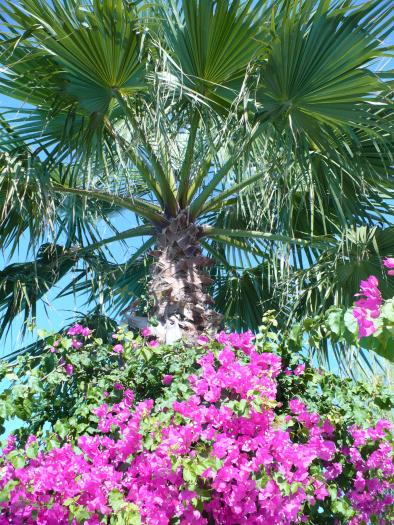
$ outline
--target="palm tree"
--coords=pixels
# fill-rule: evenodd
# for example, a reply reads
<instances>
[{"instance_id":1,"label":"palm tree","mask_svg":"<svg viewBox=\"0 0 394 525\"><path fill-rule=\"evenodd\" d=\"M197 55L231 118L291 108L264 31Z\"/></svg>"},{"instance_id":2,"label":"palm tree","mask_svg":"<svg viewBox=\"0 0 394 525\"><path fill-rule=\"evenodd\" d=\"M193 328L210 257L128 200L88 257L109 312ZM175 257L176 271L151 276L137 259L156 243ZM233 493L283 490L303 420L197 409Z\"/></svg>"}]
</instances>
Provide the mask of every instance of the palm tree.
<instances>
[{"instance_id":1,"label":"palm tree","mask_svg":"<svg viewBox=\"0 0 394 525\"><path fill-rule=\"evenodd\" d=\"M14 251L27 231L33 247L39 247L34 261L7 266L0 275L0 303L5 313L1 328L2 332L22 309L28 317L38 300L72 270L76 273L62 294L75 290L111 302L119 310L129 307L130 322L137 322L135 299L148 291L149 316L190 335L219 328L222 310L235 327L258 325L264 305L300 305L293 288L295 271L319 264L326 253L340 253L344 229L388 226L392 215L393 177L391 156L392 126L390 110L391 90L385 74L375 66L389 51L383 43L390 29L390 0L373 0L362 3L337 0L161 0L157 2L116 0L21 0L17 3L5 0L2 9L0 92L21 102L21 107L3 108L0 124L0 199L2 204L0 248ZM142 236L141 246L126 263L119 264L108 256L108 244ZM118 232L115 216L126 211L132 227ZM108 238L101 235L103 220L114 233ZM320 285L310 272L306 289ZM316 301L304 302L302 316ZM335 301L335 289L327 300Z\"/></svg>"}]
</instances>

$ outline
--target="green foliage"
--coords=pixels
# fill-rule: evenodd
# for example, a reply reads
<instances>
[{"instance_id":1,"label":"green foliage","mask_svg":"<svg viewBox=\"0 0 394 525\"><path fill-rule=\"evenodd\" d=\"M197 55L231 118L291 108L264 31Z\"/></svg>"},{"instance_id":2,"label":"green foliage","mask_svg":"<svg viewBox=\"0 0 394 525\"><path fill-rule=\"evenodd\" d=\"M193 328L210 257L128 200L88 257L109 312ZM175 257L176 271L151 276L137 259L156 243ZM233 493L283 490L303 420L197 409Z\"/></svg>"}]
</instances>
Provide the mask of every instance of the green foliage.
<instances>
[{"instance_id":1,"label":"green foliage","mask_svg":"<svg viewBox=\"0 0 394 525\"><path fill-rule=\"evenodd\" d=\"M337 307L350 306L353 302L361 280L373 275L377 277L384 298L391 298L394 294L394 280L389 277L382 265L382 258L390 256L394 242L394 230L392 226L382 229L375 227L364 226L357 228L349 228L343 231L337 244L333 244L319 254L318 258L312 266L307 263L299 262L303 267L302 271L297 272L291 285L292 293L298 294L294 310L298 310L298 316L301 312L316 313L322 313L333 305ZM309 257L313 257L313 250L308 250Z\"/></svg>"},{"instance_id":2,"label":"green foliage","mask_svg":"<svg viewBox=\"0 0 394 525\"><path fill-rule=\"evenodd\" d=\"M209 349L217 353L221 347L214 339L208 345L186 345L182 342L170 346L164 345L152 346L147 339L121 328L116 333L116 340L109 335L103 339L92 334L79 349L73 348L71 335L45 334L45 351L38 357L21 355L14 365L0 361L0 379L6 380L6 387L0 395L0 431L4 431L4 423L17 417L24 423L16 433L20 441L24 442L30 434L47 435L56 443L85 434L96 434L98 418L91 411L104 402L109 404L119 402L123 395L121 387L134 390L136 400L154 399L159 419L166 421L173 402L192 393L187 378L198 370L197 359ZM300 362L306 364L305 373L298 375L282 373L278 379L278 398L283 408L276 408L279 414L286 414L289 399L300 397L311 409L325 415L334 423L345 424L355 423L361 425L374 422L378 415L389 418L394 405L394 397L389 385L377 376L373 383L341 377L314 366L306 352L326 343L339 327L343 328L343 312L331 310L327 315L325 328L320 318L305 322L305 328L296 325L290 332L278 330L278 323L272 313L267 312L256 338L257 349L262 352L273 352L282 358L284 369L293 370ZM245 408L242 404L234 401L231 408L241 414ZM114 353L114 344L123 344L124 353ZM167 374L173 378L170 386L165 386L162 379ZM34 442L28 450L29 457L37 453ZM66 365L72 365L72 375L67 374ZM146 446L151 438L148 432ZM240 352L239 359L245 358Z\"/></svg>"},{"instance_id":3,"label":"green foliage","mask_svg":"<svg viewBox=\"0 0 394 525\"><path fill-rule=\"evenodd\" d=\"M312 354L325 347L323 356L328 360L329 350L328 345L324 345L324 341L329 341L336 355L345 348L350 348L359 353L366 351L371 355L376 354L391 363L394 363L394 308L393 299L384 302L381 310L381 314L376 323L377 330L371 335L360 339L358 335L359 329L351 308L347 309L332 306L321 315L304 319L302 324L297 324L292 327L291 334L293 339L299 344L306 337ZM354 363L350 354L348 363L339 360L339 364L349 371Z\"/></svg>"},{"instance_id":4,"label":"green foliage","mask_svg":"<svg viewBox=\"0 0 394 525\"><path fill-rule=\"evenodd\" d=\"M249 417L265 413L274 423L262 433L273 432L272 436L282 439L279 430L285 430L295 448L313 438L312 428L299 417L289 416L297 412L292 403L305 402L309 416L319 418L318 428L329 421L333 426L333 435L327 429L327 442L335 446L337 451L330 461L311 461L309 476L323 483L329 494L315 503L311 498L302 509L310 524L323 525L339 523L345 525L356 514L348 495L352 491L358 467L342 450L350 445L352 425L372 429L379 418L393 419L394 395L388 384L376 377L374 383L344 378L318 367L308 358L307 351L318 345L327 343L330 337L340 337L349 322L340 310L330 309L324 318L306 320L303 326L294 326L291 331L281 330L274 312L267 312L255 338L255 347L258 353L263 354L261 363L248 355L252 333L240 338L235 334L221 334L215 339L201 338L196 342L181 342L172 346L160 345L150 336L143 337L122 328L103 337L78 325L64 334L41 334L46 348L40 357L21 355L15 364L0 361L0 380L7 380L7 387L0 395L0 424L18 416L24 425L16 431L17 447L8 452L6 460L16 469L31 468L30 460L36 458L40 452L63 448L79 459L84 445L77 438L108 435L108 441L142 439L131 456L129 448L122 462L117 461L116 474L125 473L141 451L154 456L168 429L188 429L187 437L193 433L191 423L196 412L191 403L185 413L175 408L174 402L188 399L195 393L188 380L191 373L197 378L201 372L199 359L211 352L214 367L205 361L202 384L205 393L210 392L210 372L230 354L236 361L222 367L223 377L229 377L227 388L222 387L219 401L211 402L201 394L199 409L206 410L206 406L224 409L214 414L228 425L228 408L239 426L238 417L245 418L245 438L250 439ZM178 446L171 433L166 456L171 476L175 471L184 492L193 494L192 508L204 512L204 504L210 501L214 490L211 483L203 474L208 470L216 474L229 464L218 452L213 452L216 438L226 436L217 430L215 418L213 437L202 437L192 441L188 452L177 451ZM129 502L123 489L108 490L108 479L105 489L105 502L111 513L100 516L104 522L116 525L141 525L140 509L144 502L137 500L140 507ZM312 490L311 483L289 482L283 472L272 469L261 468L256 474L256 488L264 488L269 480L274 480L282 496L295 495L300 487ZM141 420L129 422L133 432L122 435L124 429L114 415L118 409L123 423L133 414L130 388L134 391L136 401L155 399L152 411L145 408ZM92 516L83 499L78 496L62 501L69 516L82 524ZM238 381L241 388L241 369L248 371L244 379L252 385L247 397L238 394L232 383ZM11 480L0 490L0 500L9 503L16 484ZM335 479L325 479L324 472L332 461L340 473ZM368 440L359 450L368 457L378 446L373 440ZM97 423L106 416L111 424L105 432ZM105 448L104 439L100 447L92 440L92 448L98 456ZM390 301L385 311L385 319L392 317L392 305ZM233 336L227 350L223 352L223 340ZM93 456L89 472L95 469L97 456ZM262 377L263 390L253 381ZM231 367L240 366L238 372L232 376ZM393 446L388 432L385 444ZM371 476L381 476L371 469ZM62 463L57 475L62 476ZM109 465L107 456L103 465ZM34 433L39 440L31 439Z\"/></svg>"},{"instance_id":5,"label":"green foliage","mask_svg":"<svg viewBox=\"0 0 394 525\"><path fill-rule=\"evenodd\" d=\"M6 380L8 385L0 395L0 430L4 431L4 422L15 417L23 421L24 425L20 432L21 439L26 439L29 434L39 433L49 426L62 440L71 435L94 432L97 419L91 412L93 408L104 402L115 402L122 397L121 391L114 389L114 384L123 384L134 391L137 400L160 397L163 391L162 377L166 374L174 374L183 381L194 365L198 350L185 351L183 345L151 347L144 338L134 336L132 332L119 329L116 341L107 335L105 339L92 337L79 349L72 348L72 336L46 335L44 352L37 357L26 355L19 356L14 366L2 361L1 378ZM124 353L118 355L112 351L114 343L124 344ZM68 364L73 367L73 375L68 375L65 368ZM50 351L56 341L56 352Z\"/></svg>"}]
</instances>

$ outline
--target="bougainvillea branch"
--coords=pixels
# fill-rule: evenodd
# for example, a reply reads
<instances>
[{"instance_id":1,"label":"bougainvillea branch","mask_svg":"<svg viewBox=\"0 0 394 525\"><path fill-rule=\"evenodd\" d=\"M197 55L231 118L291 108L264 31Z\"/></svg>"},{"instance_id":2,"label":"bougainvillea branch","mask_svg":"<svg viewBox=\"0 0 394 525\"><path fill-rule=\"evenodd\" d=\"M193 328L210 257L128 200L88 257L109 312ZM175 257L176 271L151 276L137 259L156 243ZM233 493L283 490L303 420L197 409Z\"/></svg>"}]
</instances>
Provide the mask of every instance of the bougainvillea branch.
<instances>
[{"instance_id":1,"label":"bougainvillea branch","mask_svg":"<svg viewBox=\"0 0 394 525\"><path fill-rule=\"evenodd\" d=\"M360 339L371 335L377 331L377 327L374 321L381 315L381 308L383 301L381 293L379 289L379 280L373 275L366 280L361 281L360 286L360 292L355 295L356 297L361 296L363 297L356 301L353 310L353 314L357 321L359 329L358 335ZM384 258L383 263L384 267L389 269L387 273L390 277L394 275L394 258Z\"/></svg>"}]
</instances>

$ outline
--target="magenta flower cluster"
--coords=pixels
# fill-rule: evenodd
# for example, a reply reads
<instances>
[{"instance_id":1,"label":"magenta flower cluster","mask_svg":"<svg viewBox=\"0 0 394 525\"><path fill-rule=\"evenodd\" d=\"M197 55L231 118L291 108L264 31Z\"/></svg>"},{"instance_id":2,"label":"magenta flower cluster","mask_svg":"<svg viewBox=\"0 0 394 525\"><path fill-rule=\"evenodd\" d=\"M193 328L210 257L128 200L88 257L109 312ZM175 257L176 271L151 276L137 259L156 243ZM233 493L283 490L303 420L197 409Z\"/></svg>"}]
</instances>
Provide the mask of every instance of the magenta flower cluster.
<instances>
[{"instance_id":1,"label":"magenta flower cluster","mask_svg":"<svg viewBox=\"0 0 394 525\"><path fill-rule=\"evenodd\" d=\"M92 334L92 330L77 323L78 324L73 325L67 332L67 334L72 336L76 336L80 335L84 337L88 337Z\"/></svg>"},{"instance_id":2,"label":"magenta flower cluster","mask_svg":"<svg viewBox=\"0 0 394 525\"><path fill-rule=\"evenodd\" d=\"M83 523L90 525L109 522L110 516L124 508L138 509L143 525L167 525L175 519L182 525L206 525L213 522L219 525L287 525L308 522L308 509L315 508L328 501L345 501L350 511L348 525L368 523L373 515L381 524L390 522L385 517L393 506L394 470L391 447L387 437L392 425L386 420L379 421L373 428L363 429L353 426L347 429L348 444L338 438L334 423L309 410L299 398L290 401L287 415L277 415L277 377L284 372L280 358L272 353L259 353L254 346L252 333L217 335L218 350L206 352L199 360L199 372L188 377L192 394L174 402L167 411L155 410L153 400L147 400L134 405L132 391L124 389L122 401L111 406L103 403L96 411L99 421L97 435L80 437L76 447L69 442L46 452L42 445L34 454L30 453L36 439L33 435L21 455L23 462L16 461L15 439L11 436L0 460L0 490L8 490L9 497L0 503L0 525L31 525L78 524L77 511L82 509L85 514ZM349 473L346 489L335 483L345 470ZM113 496L124 498L114 511ZM173 377L168 375L162 379L172 389ZM201 339L200 344L207 345L208 339ZM302 365L296 374L305 372Z\"/></svg>"},{"instance_id":3,"label":"magenta flower cluster","mask_svg":"<svg viewBox=\"0 0 394 525\"><path fill-rule=\"evenodd\" d=\"M394 276L394 258L385 258L383 262L384 266L388 269L387 274L390 276Z\"/></svg>"},{"instance_id":4,"label":"magenta flower cluster","mask_svg":"<svg viewBox=\"0 0 394 525\"><path fill-rule=\"evenodd\" d=\"M370 276L367 280L361 281L360 288L360 293L356 294L358 296L364 296L355 302L355 306L353 310L353 315L357 320L359 327L359 338L366 337L372 334L376 331L376 326L373 320L378 318L380 314L380 309L382 302L382 298L381 293L378 287L379 283L378 279L374 276Z\"/></svg>"},{"instance_id":5,"label":"magenta flower cluster","mask_svg":"<svg viewBox=\"0 0 394 525\"><path fill-rule=\"evenodd\" d=\"M367 337L376 332L377 328L374 321L379 317L382 303L382 296L379 287L379 280L374 276L369 276L367 280L361 281L360 288L360 293L356 293L356 297L361 296L361 299L357 300L353 309L353 314L358 323L359 329L359 338ZM389 269L387 273L390 277L394 275L394 258L386 258L383 262L384 266Z\"/></svg>"}]
</instances>

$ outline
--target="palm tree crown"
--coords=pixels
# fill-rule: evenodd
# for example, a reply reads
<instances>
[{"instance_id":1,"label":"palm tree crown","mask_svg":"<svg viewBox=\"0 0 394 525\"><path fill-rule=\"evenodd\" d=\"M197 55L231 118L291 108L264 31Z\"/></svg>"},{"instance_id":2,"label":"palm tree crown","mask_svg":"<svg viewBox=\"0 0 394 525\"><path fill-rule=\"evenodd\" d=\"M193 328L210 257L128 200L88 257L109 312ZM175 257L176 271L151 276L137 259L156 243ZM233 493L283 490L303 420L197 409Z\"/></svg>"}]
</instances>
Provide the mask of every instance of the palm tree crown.
<instances>
[{"instance_id":1,"label":"palm tree crown","mask_svg":"<svg viewBox=\"0 0 394 525\"><path fill-rule=\"evenodd\" d=\"M0 248L13 251L25 232L29 232L33 247L39 247L34 261L8 266L0 273L0 305L4 312L2 332L21 310L28 316L38 300L72 269L80 269L70 286L122 311L148 290L151 314L163 322L171 318L184 332L217 327L220 309L235 327L257 327L264 307L275 306L302 316L339 300L338 284L333 277L340 267L358 277L365 274L365 261L371 254L394 255L394 235L390 226L393 195L391 97L390 82L376 64L390 52L383 43L390 29L390 0L374 0L362 3L337 0L161 0L156 2L112 0L20 0L16 3L6 0L2 15L0 92L21 101L19 110L3 108L0 123L0 201ZM142 236L141 248L123 265L109 258L109 243ZM117 232L113 218L125 209L136 217L129 229ZM100 231L103 220L114 230L112 236L103 239ZM357 286L340 297L349 301Z\"/></svg>"}]
</instances>

